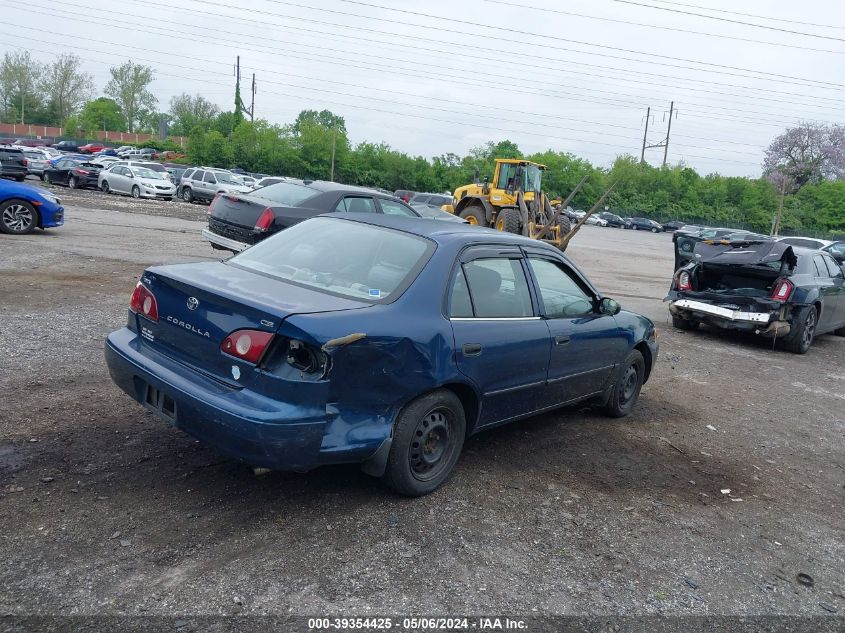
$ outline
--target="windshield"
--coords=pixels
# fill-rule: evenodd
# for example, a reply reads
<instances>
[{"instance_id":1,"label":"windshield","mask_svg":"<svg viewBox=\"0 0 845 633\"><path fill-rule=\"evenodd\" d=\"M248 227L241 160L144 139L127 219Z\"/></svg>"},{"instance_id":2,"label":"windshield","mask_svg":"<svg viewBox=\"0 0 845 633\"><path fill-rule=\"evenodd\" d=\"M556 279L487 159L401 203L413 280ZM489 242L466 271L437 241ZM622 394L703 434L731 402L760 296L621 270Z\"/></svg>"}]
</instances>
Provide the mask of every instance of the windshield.
<instances>
[{"instance_id":1,"label":"windshield","mask_svg":"<svg viewBox=\"0 0 845 633\"><path fill-rule=\"evenodd\" d=\"M159 173L150 169L146 168L137 167L133 169L136 177L141 178L157 180L161 180L165 178Z\"/></svg>"},{"instance_id":2,"label":"windshield","mask_svg":"<svg viewBox=\"0 0 845 633\"><path fill-rule=\"evenodd\" d=\"M536 191L541 191L541 182L542 170L536 166L532 165L527 165L525 169L526 176L526 180L524 188L525 192Z\"/></svg>"},{"instance_id":3,"label":"windshield","mask_svg":"<svg viewBox=\"0 0 845 633\"><path fill-rule=\"evenodd\" d=\"M282 205L289 206L298 206L303 202L317 195L319 191L305 186L292 183L278 183L257 189L251 194Z\"/></svg>"},{"instance_id":4,"label":"windshield","mask_svg":"<svg viewBox=\"0 0 845 633\"><path fill-rule=\"evenodd\" d=\"M434 245L426 239L398 231L366 224L328 218L315 218L295 225L261 242L230 259L230 263L310 288L350 298L374 301L387 299L398 290L404 289L423 266L434 249Z\"/></svg>"}]
</instances>

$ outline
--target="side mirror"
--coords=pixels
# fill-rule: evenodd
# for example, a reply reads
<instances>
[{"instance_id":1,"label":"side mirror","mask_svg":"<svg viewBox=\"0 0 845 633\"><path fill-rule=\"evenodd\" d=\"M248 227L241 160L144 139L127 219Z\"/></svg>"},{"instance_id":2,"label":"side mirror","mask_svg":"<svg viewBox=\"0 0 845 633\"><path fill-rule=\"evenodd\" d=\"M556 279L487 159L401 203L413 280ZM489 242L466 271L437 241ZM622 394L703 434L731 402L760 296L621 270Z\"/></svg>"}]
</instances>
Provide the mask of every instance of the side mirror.
<instances>
[{"instance_id":1,"label":"side mirror","mask_svg":"<svg viewBox=\"0 0 845 633\"><path fill-rule=\"evenodd\" d=\"M599 307L599 311L603 314L612 316L618 314L621 310L621 305L616 301L610 298L605 297L601 301Z\"/></svg>"}]
</instances>

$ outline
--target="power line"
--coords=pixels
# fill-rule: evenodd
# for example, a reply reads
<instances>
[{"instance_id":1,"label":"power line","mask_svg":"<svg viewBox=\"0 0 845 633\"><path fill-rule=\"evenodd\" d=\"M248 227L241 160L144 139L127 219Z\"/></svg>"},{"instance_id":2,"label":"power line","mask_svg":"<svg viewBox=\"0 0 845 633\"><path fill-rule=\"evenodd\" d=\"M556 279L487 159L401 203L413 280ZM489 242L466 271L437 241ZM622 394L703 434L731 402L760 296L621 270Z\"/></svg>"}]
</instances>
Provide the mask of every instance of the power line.
<instances>
[{"instance_id":1,"label":"power line","mask_svg":"<svg viewBox=\"0 0 845 633\"><path fill-rule=\"evenodd\" d=\"M635 0L611 0L615 2L658 10L694 16L714 20L738 24L763 29L816 38L842 42L845 42L845 39L837 37L822 35L765 25L727 18L703 14L674 8L655 6L634 1Z\"/></svg>"},{"instance_id":2,"label":"power line","mask_svg":"<svg viewBox=\"0 0 845 633\"><path fill-rule=\"evenodd\" d=\"M520 94L529 93L544 96L560 96L572 101L583 101L589 103L602 103L608 105L621 104L625 106L640 105L628 100L617 98L620 96L648 100L649 97L596 89L564 84L560 87L599 93L609 94L612 96L588 99L581 95L575 95L571 92L557 93L547 90L538 92L527 89L516 90L504 88L497 84L493 85L474 78L469 80L461 76L454 78L454 83L458 83L463 86L467 84L474 84L480 87L490 87L500 90L510 91ZM395 67L386 66L382 61L393 59L382 56L378 56L379 60L378 67L374 68L352 64L343 58L332 57L327 59L333 64L339 64L371 71L388 72L393 69L403 73L410 73L426 78L443 81L444 77L440 75L421 74L418 68ZM780 116L779 114L768 112L761 112L733 107L727 107L690 103L689 105L718 110L756 115L758 118L753 120L745 119L736 119L745 123L755 125L766 125L766 123L760 120L759 116L767 117ZM298 57L312 61L323 61L322 56L317 55L315 60L313 55L303 55L299 49L292 51L286 48L259 46L274 51L281 51L290 57ZM770 123L780 125L793 125L795 120L785 121L781 119L771 119ZM122 28L129 28L107 20L106 25ZM349 54L349 51L334 49L323 46L323 49ZM701 112L702 117L712 118L716 120L726 120L719 117L714 117ZM130 30L151 33L134 25ZM464 70L446 66L440 66L439 68L454 70L460 72ZM230 35L232 31L224 31L217 29L208 28L204 30L219 31ZM518 77L505 77L518 81L522 80ZM352 53L358 55L373 56L365 53ZM813 119L820 122L830 123L824 120ZM86 18L86 22L91 20L96 18ZM361 63L370 63L365 60L361 60ZM73 14L73 19L80 19ZM244 49L260 52L254 49ZM145 20L144 16L137 16ZM152 33L156 34L167 34L165 33ZM99 37L97 41L103 41ZM194 40L201 42L206 40ZM393 60L403 62L405 60ZM78 7L78 3L74 6ZM28 11L32 11L31 7Z\"/></svg>"},{"instance_id":3,"label":"power line","mask_svg":"<svg viewBox=\"0 0 845 633\"><path fill-rule=\"evenodd\" d=\"M590 15L550 8L516 4L512 2L503 0L481 0L489 3L532 10L601 21L655 29L703 36L779 47L833 54L845 54L845 51L815 48L797 45L715 33L706 32L639 22L601 16Z\"/></svg>"},{"instance_id":4,"label":"power line","mask_svg":"<svg viewBox=\"0 0 845 633\"><path fill-rule=\"evenodd\" d=\"M755 18L784 23L797 24L804 26L809 26L832 29L845 30L845 26L829 25L775 17L720 9L691 4L680 3L673 0L650 0L660 4L670 4L687 8L692 8L705 10L716 13L723 13Z\"/></svg>"},{"instance_id":5,"label":"power line","mask_svg":"<svg viewBox=\"0 0 845 633\"><path fill-rule=\"evenodd\" d=\"M805 81L844 88L843 84L839 84L756 70L679 57L670 56L601 44L576 40L568 38L567 41L586 46L640 55L662 59L675 60L719 68L744 72L749 72L776 78ZM407 14L421 16L440 21L444 21L469 24L476 27L495 31L501 33L502 27L460 20L414 11L402 9L371 3L362 2L358 0L338 0L343 2ZM285 0L267 0L268 2L347 16L392 23L405 24L396 20L345 12L302 4ZM439 31L446 31L464 36L487 37L483 35L439 27ZM509 41L536 46L536 42L524 41L509 37ZM552 44L547 41L543 47L564 50L569 50ZM550 40L554 39L553 35L544 34L538 35ZM627 0L613 0L617 2L628 2L632 4L638 4ZM646 60L637 60L641 63Z\"/></svg>"}]
</instances>

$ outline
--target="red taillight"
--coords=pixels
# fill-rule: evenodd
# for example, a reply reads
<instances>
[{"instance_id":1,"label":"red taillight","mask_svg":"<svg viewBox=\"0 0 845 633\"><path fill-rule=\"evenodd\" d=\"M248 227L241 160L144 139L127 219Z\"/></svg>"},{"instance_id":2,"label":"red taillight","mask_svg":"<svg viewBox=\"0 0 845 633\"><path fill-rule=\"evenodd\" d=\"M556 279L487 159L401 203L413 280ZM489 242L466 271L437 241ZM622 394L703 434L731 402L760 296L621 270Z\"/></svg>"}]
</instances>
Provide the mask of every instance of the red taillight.
<instances>
[{"instance_id":1,"label":"red taillight","mask_svg":"<svg viewBox=\"0 0 845 633\"><path fill-rule=\"evenodd\" d=\"M692 290L691 277L688 271L681 271L678 275L677 282L678 290L687 291Z\"/></svg>"},{"instance_id":2,"label":"red taillight","mask_svg":"<svg viewBox=\"0 0 845 633\"><path fill-rule=\"evenodd\" d=\"M221 345L221 351L227 354L254 364L258 363L273 338L273 333L261 331L244 329L246 330L238 330L229 334L224 340Z\"/></svg>"},{"instance_id":3,"label":"red taillight","mask_svg":"<svg viewBox=\"0 0 845 633\"><path fill-rule=\"evenodd\" d=\"M76 169L75 172L79 174L84 174L86 175L90 173L88 170L82 169Z\"/></svg>"},{"instance_id":4,"label":"red taillight","mask_svg":"<svg viewBox=\"0 0 845 633\"><path fill-rule=\"evenodd\" d=\"M257 230L264 231L268 230L273 223L275 219L273 211L269 208L265 208L257 220L254 228Z\"/></svg>"},{"instance_id":5,"label":"red taillight","mask_svg":"<svg viewBox=\"0 0 845 633\"><path fill-rule=\"evenodd\" d=\"M794 286L788 279L781 279L774 287L770 298L780 301L786 301L792 293Z\"/></svg>"},{"instance_id":6,"label":"red taillight","mask_svg":"<svg viewBox=\"0 0 845 633\"><path fill-rule=\"evenodd\" d=\"M22 159L22 165L24 166L28 166L28 159Z\"/></svg>"},{"instance_id":7,"label":"red taillight","mask_svg":"<svg viewBox=\"0 0 845 633\"><path fill-rule=\"evenodd\" d=\"M140 314L157 323L158 319L157 303L154 294L140 282L136 286L132 294L130 301L130 309L134 312Z\"/></svg>"},{"instance_id":8,"label":"red taillight","mask_svg":"<svg viewBox=\"0 0 845 633\"><path fill-rule=\"evenodd\" d=\"M209 206L207 210L207 215L211 215L212 211L220 196L220 193L216 193Z\"/></svg>"}]
</instances>

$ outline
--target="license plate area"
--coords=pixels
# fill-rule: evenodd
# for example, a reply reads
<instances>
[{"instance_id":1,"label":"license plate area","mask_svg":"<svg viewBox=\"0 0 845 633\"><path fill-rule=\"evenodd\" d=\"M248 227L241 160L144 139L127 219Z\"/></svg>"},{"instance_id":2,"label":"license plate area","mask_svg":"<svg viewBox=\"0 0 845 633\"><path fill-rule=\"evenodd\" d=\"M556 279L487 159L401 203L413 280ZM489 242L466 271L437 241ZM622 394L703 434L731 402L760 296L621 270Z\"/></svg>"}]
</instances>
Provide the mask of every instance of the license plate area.
<instances>
[{"instance_id":1,"label":"license plate area","mask_svg":"<svg viewBox=\"0 0 845 633\"><path fill-rule=\"evenodd\" d=\"M175 423L177 407L173 398L169 396L162 391L147 384L144 401L144 406L160 418L170 423Z\"/></svg>"}]
</instances>

